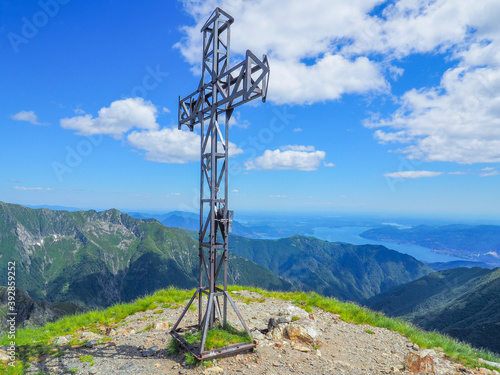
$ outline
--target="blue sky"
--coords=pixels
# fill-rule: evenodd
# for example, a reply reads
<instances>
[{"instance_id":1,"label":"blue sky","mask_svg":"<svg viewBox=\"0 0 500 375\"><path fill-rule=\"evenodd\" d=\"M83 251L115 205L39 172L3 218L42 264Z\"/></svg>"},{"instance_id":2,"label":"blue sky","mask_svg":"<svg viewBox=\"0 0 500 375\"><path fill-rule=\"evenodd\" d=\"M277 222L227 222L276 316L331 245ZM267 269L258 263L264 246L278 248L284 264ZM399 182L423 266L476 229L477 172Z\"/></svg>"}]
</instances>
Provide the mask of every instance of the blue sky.
<instances>
[{"instance_id":1,"label":"blue sky","mask_svg":"<svg viewBox=\"0 0 500 375\"><path fill-rule=\"evenodd\" d=\"M14 1L0 0L0 201L34 205L44 204L86 208L155 211L181 210L196 211L199 191L198 134L177 130L177 99L197 89L201 58L201 34L199 30L215 6L220 6L236 18L232 28L232 65L240 61L247 47L258 56L269 54L271 76L267 103L250 103L237 109L229 134L232 145L239 153L230 159L230 207L235 210L265 210L334 213L391 213L493 217L500 211L499 187L500 175L500 2L487 0L474 2L450 0L424 1L318 1L311 3L292 0L285 9L275 1L122 1L66 0Z\"/></svg>"}]
</instances>

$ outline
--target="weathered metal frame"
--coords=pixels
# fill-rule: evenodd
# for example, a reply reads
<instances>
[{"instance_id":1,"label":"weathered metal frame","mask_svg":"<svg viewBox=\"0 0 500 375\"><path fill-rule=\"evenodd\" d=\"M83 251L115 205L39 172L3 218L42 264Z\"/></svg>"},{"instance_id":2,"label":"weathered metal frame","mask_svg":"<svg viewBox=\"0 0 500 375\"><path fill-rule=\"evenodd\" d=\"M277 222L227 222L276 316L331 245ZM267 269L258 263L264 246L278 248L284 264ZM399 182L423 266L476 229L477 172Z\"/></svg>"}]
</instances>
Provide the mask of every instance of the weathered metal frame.
<instances>
[{"instance_id":1,"label":"weathered metal frame","mask_svg":"<svg viewBox=\"0 0 500 375\"><path fill-rule=\"evenodd\" d=\"M206 359L230 355L255 348L254 341L206 351L205 346L207 331L212 328L217 318L224 328L227 323L227 306L228 302L234 310L247 334L252 338L251 334L227 289L228 247L228 237L232 214L228 209L229 122L235 107L260 97L265 103L269 77L269 64L266 54L261 61L247 49L245 59L230 69L230 27L235 19L220 8L216 8L202 28L203 44L202 77L197 90L183 99L179 98L179 130L184 124L193 132L195 125L200 125L201 141L200 202L199 257L199 286L170 332L184 348L200 359ZM198 298L198 324L192 327L183 328L179 328L180 323L196 298ZM181 334L185 330L194 327L203 330L200 347L196 348L185 341ZM204 293L208 298L206 309L204 315L202 299ZM223 289L217 287L217 281L222 271ZM221 312L219 297L223 300ZM224 115L224 120L220 121L219 115ZM208 263L205 252L208 248Z\"/></svg>"}]
</instances>

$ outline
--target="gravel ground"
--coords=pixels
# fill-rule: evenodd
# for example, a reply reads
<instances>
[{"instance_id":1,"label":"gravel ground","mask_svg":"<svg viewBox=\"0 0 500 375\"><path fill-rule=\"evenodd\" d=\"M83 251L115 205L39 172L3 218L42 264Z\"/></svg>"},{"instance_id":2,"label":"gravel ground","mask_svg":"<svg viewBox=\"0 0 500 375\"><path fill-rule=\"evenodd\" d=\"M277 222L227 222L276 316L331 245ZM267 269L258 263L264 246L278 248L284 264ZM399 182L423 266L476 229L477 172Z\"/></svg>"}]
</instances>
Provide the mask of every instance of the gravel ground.
<instances>
[{"instance_id":1,"label":"gravel ground","mask_svg":"<svg viewBox=\"0 0 500 375\"><path fill-rule=\"evenodd\" d=\"M422 350L400 334L385 329L347 323L339 319L337 315L317 309L310 314L286 301L266 298L264 302L253 301L247 304L241 298L235 298L235 302L257 343L257 349L252 353L240 354L232 357L215 360L212 367L188 368L183 362L183 356L175 358L166 356L165 349L170 338L168 331L181 314L182 309L159 308L130 316L113 328L102 327L101 334L84 331L78 332L79 338L88 342L87 346L70 348L62 356L31 363L28 374L58 374L69 373L102 375L125 374L287 374L350 374L354 375L381 374L413 374L405 360L410 352L420 357L432 357L433 373L437 375L458 374L500 374L486 369L468 369L447 359L439 350ZM291 340L286 332L292 326L304 331L310 340L297 339ZM194 324L197 318L197 311L190 311L182 321L182 326ZM266 330L271 317L281 324L265 336L261 331ZM242 290L238 295L242 297L264 299L259 294ZM238 328L239 323L229 307L229 321ZM73 336L55 338L57 342L63 344Z\"/></svg>"}]
</instances>

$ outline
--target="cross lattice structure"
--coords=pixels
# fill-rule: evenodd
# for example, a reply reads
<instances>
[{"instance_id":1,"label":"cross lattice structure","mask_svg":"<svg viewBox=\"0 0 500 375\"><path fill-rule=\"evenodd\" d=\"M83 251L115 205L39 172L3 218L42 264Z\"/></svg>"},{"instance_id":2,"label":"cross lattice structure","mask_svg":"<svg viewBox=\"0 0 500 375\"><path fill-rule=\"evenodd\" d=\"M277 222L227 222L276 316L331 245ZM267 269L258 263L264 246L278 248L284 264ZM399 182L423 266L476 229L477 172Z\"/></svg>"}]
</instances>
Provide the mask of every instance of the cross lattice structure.
<instances>
[{"instance_id":1,"label":"cross lattice structure","mask_svg":"<svg viewBox=\"0 0 500 375\"><path fill-rule=\"evenodd\" d=\"M216 8L202 28L203 38L203 51L202 76L197 90L183 99L179 98L179 130L185 124L192 132L196 126L200 125L201 145L200 227L199 234L199 286L170 332L182 345L199 359L215 358L255 348L254 341L211 350L204 350L208 330L212 329L216 320L225 328L227 323L227 313L228 303L233 308L241 324L251 339L252 335L227 290L228 246L228 239L232 224L233 212L228 209L229 122L235 107L260 97L265 103L270 70L266 54L261 60L248 50L244 60L230 69L230 28L235 19L220 8ZM180 323L197 297L198 301L198 325L191 327L203 331L200 346L195 347L186 342L181 334L189 328L179 328ZM203 310L203 294L207 300L206 310ZM222 278L222 288L217 286Z\"/></svg>"}]
</instances>

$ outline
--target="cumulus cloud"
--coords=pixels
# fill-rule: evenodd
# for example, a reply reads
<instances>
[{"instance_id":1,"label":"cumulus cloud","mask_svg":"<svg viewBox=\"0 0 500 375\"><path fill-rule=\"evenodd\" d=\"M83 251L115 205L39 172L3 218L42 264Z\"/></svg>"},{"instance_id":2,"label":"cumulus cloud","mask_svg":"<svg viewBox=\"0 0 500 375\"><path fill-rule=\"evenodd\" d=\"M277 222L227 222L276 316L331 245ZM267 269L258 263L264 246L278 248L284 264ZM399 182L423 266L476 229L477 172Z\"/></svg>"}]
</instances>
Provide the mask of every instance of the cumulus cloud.
<instances>
[{"instance_id":1,"label":"cumulus cloud","mask_svg":"<svg viewBox=\"0 0 500 375\"><path fill-rule=\"evenodd\" d=\"M200 160L200 135L196 133L175 128L165 128L160 130L146 131L134 131L127 136L128 142L134 147L145 151L145 159L152 161L166 163L179 163L181 164ZM244 151L240 149L233 143L229 142L229 155L234 156ZM222 149L223 145L219 143L218 148Z\"/></svg>"},{"instance_id":2,"label":"cumulus cloud","mask_svg":"<svg viewBox=\"0 0 500 375\"><path fill-rule=\"evenodd\" d=\"M418 87L409 90L396 101L398 109L385 118L367 121L366 126L377 128L373 136L381 143L403 145L398 151L413 159L454 162L464 164L500 161L500 39L500 2L496 0L466 1L445 0L427 1L401 0L390 2L375 0L358 0L347 2L340 0L320 0L312 2L289 0L286 7L273 0L254 2L247 0L183 0L185 9L195 19L195 25L184 27L185 38L176 45L189 63L199 69L201 34L199 30L214 7L219 5L237 19L233 26L231 48L240 57L248 47L256 54L267 53L271 58L271 79L268 98L276 103L307 104L337 99L346 94L386 93L390 91L389 79L397 80L404 72L398 65L401 59L414 54L439 54L454 64L442 77L440 84L435 87Z\"/></svg>"},{"instance_id":3,"label":"cumulus cloud","mask_svg":"<svg viewBox=\"0 0 500 375\"><path fill-rule=\"evenodd\" d=\"M200 160L200 138L199 134L175 128L161 128L157 122L158 110L152 103L141 98L130 98L115 101L108 107L102 107L95 118L89 114L62 119L60 122L62 127L66 129L76 130L77 134L84 136L99 134L109 135L116 139L126 139L131 146L144 152L146 160L165 163L186 163ZM233 156L244 152L234 144L229 142L229 155ZM219 142L218 148L222 149L223 145Z\"/></svg>"},{"instance_id":4,"label":"cumulus cloud","mask_svg":"<svg viewBox=\"0 0 500 375\"><path fill-rule=\"evenodd\" d=\"M301 62L292 63L285 60L273 60L272 63L268 98L278 104L290 103L295 104L309 104L320 101L339 99L343 94L364 93L372 91L386 91L388 87L377 65L365 57L358 57L352 60L346 58L340 55L327 54L311 65Z\"/></svg>"},{"instance_id":5,"label":"cumulus cloud","mask_svg":"<svg viewBox=\"0 0 500 375\"><path fill-rule=\"evenodd\" d=\"M374 28L366 45L355 43L349 47L354 50L369 51L368 45L375 51L401 56L416 53L440 51L455 59L458 63L443 74L440 84L436 86L409 90L401 98L399 108L387 118L367 121L365 126L385 128L375 132L374 137L382 143L400 143L405 145L397 151L404 153L411 159L453 162L464 164L500 162L500 22L500 2L492 0L483 0L479 3L445 0L423 3L406 0L401 0L388 6ZM374 43L385 35L384 43Z\"/></svg>"},{"instance_id":6,"label":"cumulus cloud","mask_svg":"<svg viewBox=\"0 0 500 375\"><path fill-rule=\"evenodd\" d=\"M389 117L381 120L364 122L367 127L383 127L388 129L375 131L375 138L382 142L399 142L408 145L399 150L413 159L424 159L428 161L440 161L455 162L463 164L500 162L500 69L488 68L467 69L463 68L455 68L446 72L439 87L418 90L413 89L403 95L400 108Z\"/></svg>"},{"instance_id":7,"label":"cumulus cloud","mask_svg":"<svg viewBox=\"0 0 500 375\"><path fill-rule=\"evenodd\" d=\"M388 86L378 63L363 56L359 56L352 53L348 56L340 52L338 46L339 41L353 38L359 34L359 27L367 22L370 18L367 14L380 0L359 0L352 2L326 0L311 2L304 2L300 0L290 0L285 7L279 2L268 0L256 2L245 0L183 0L184 6L195 20L195 25L183 27L185 37L176 45L189 63L193 65L195 71L199 72L200 50L202 43L200 29L215 6L220 6L238 20L232 25L231 40L231 50L240 59L248 48L259 56L264 53L268 54L271 60L271 72L268 99L277 103L292 103L301 104L327 100L334 100L346 93L366 93L372 91L387 90Z\"/></svg>"},{"instance_id":8,"label":"cumulus cloud","mask_svg":"<svg viewBox=\"0 0 500 375\"><path fill-rule=\"evenodd\" d=\"M40 125L38 126L48 125L47 123L43 123L39 122L38 118L34 111L21 111L11 116L12 119L18 121L25 121L30 123L34 125Z\"/></svg>"},{"instance_id":9,"label":"cumulus cloud","mask_svg":"<svg viewBox=\"0 0 500 375\"><path fill-rule=\"evenodd\" d=\"M308 146L288 145L275 150L265 150L263 155L251 160L245 161L245 166L247 170L292 170L310 171L318 169L319 165L326 155L324 151L316 151L313 146Z\"/></svg>"},{"instance_id":10,"label":"cumulus cloud","mask_svg":"<svg viewBox=\"0 0 500 375\"><path fill-rule=\"evenodd\" d=\"M434 177L439 176L443 174L443 172L421 171L401 171L403 172L398 172L388 173L384 174L385 177L396 178L411 178Z\"/></svg>"},{"instance_id":11,"label":"cumulus cloud","mask_svg":"<svg viewBox=\"0 0 500 375\"><path fill-rule=\"evenodd\" d=\"M129 98L115 101L108 107L104 107L99 110L98 116L94 118L91 114L87 114L68 118L60 119L61 126L66 129L76 130L77 134L86 136L98 134L109 135L117 139L123 138L123 134L134 128L149 130L157 130L159 126L156 121L157 113L157 109L152 103L141 98Z\"/></svg>"}]
</instances>

